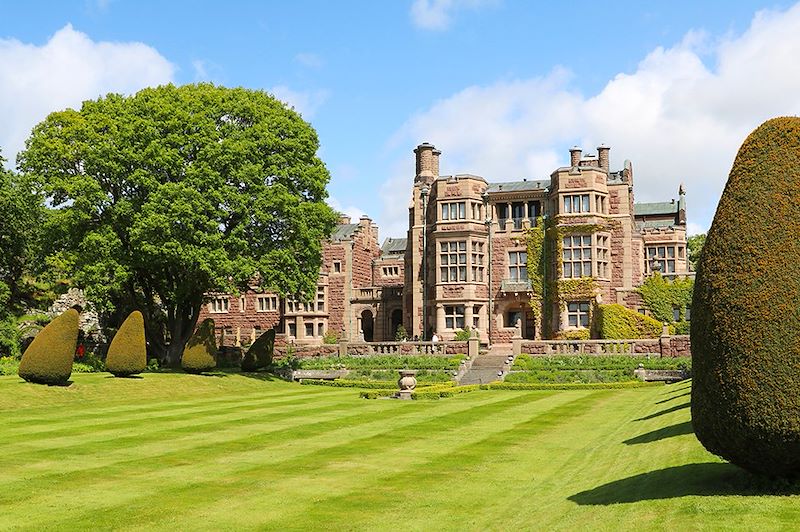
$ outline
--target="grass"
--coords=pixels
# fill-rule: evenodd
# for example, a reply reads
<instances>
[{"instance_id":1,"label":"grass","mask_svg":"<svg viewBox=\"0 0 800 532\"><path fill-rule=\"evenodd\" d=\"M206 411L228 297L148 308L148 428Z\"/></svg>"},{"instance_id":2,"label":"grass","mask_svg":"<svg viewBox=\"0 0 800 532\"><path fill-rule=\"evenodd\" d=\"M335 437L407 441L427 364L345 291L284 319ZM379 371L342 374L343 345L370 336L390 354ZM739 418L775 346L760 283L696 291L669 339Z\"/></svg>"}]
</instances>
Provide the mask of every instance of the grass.
<instances>
[{"instance_id":1,"label":"grass","mask_svg":"<svg viewBox=\"0 0 800 532\"><path fill-rule=\"evenodd\" d=\"M597 529L601 530L759 528L794 528L800 515L794 496L769 494L775 488L709 455L692 436L689 420L689 384L614 390L526 391L479 391L437 401L362 400L355 389L307 386L235 374L209 376L157 373L138 379L114 379L105 374L75 374L70 387L48 387L24 383L15 377L0 377L0 529L236 530L241 529L315 530L392 529L422 530Z\"/></svg>"}]
</instances>

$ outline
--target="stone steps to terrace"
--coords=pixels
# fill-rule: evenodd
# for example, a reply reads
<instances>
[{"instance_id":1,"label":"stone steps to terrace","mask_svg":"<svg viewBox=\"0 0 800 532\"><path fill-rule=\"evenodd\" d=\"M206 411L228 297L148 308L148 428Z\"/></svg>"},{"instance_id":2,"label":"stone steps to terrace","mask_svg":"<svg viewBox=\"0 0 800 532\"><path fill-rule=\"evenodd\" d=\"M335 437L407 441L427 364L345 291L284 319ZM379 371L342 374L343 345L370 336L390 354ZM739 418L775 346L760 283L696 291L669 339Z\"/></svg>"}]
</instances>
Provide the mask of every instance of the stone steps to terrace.
<instances>
[{"instance_id":1,"label":"stone steps to terrace","mask_svg":"<svg viewBox=\"0 0 800 532\"><path fill-rule=\"evenodd\" d=\"M484 384L497 381L502 380L508 368L506 364L508 358L512 353L512 348L511 344L493 344L487 352L476 357L471 367L460 380L460 384L464 385L469 384Z\"/></svg>"}]
</instances>

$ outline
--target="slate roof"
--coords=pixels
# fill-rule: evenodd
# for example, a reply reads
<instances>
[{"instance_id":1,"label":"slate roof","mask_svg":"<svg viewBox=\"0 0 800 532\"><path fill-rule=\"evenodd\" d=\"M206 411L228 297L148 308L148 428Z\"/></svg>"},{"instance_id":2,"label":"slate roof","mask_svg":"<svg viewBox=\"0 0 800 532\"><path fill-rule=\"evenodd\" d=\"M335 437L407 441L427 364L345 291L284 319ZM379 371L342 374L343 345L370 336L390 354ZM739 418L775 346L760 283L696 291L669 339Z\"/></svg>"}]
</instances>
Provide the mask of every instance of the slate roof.
<instances>
[{"instance_id":1,"label":"slate roof","mask_svg":"<svg viewBox=\"0 0 800 532\"><path fill-rule=\"evenodd\" d=\"M674 227L676 225L674 220L671 219L667 220L657 220L637 221L636 225L639 230L646 229L657 229Z\"/></svg>"},{"instance_id":2,"label":"slate roof","mask_svg":"<svg viewBox=\"0 0 800 532\"><path fill-rule=\"evenodd\" d=\"M359 226L358 224L339 224L334 230L329 239L333 241L338 241L346 239L351 238Z\"/></svg>"},{"instance_id":3,"label":"slate roof","mask_svg":"<svg viewBox=\"0 0 800 532\"><path fill-rule=\"evenodd\" d=\"M675 215L678 211L678 202L657 202L655 203L640 203L634 204L634 216L659 215Z\"/></svg>"},{"instance_id":4,"label":"slate roof","mask_svg":"<svg viewBox=\"0 0 800 532\"><path fill-rule=\"evenodd\" d=\"M404 254L407 244L407 238L387 238L384 242L381 248L381 255L393 255Z\"/></svg>"},{"instance_id":5,"label":"slate roof","mask_svg":"<svg viewBox=\"0 0 800 532\"><path fill-rule=\"evenodd\" d=\"M496 192L512 192L538 190L542 190L550 185L550 180L529 180L525 181L520 181L497 183L489 183L488 190L489 193Z\"/></svg>"}]
</instances>

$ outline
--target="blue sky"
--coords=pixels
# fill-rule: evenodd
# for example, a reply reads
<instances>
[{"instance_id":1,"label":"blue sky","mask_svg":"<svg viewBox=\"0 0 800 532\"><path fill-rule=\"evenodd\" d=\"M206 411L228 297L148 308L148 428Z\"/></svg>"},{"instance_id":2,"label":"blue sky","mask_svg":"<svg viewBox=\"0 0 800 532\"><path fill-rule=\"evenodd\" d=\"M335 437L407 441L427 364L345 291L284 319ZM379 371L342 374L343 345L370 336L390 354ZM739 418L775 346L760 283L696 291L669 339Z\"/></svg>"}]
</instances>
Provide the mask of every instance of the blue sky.
<instances>
[{"instance_id":1,"label":"blue sky","mask_svg":"<svg viewBox=\"0 0 800 532\"><path fill-rule=\"evenodd\" d=\"M299 109L319 132L322 157L331 171L331 204L355 216L366 212L381 225L382 237L404 235L413 165L412 148L425 140L442 149L442 173L476 173L492 181L545 177L568 160L568 148L576 143L591 153L600 142L612 146L611 166L620 168L625 158L634 162L637 201L659 201L675 197L679 183L686 183L692 232L707 229L736 151L748 132L770 116L800 113L800 73L795 65L800 49L800 7L790 2L535 2L504 0L428 0L249 2L161 2L118 0L8 3L0 24L0 148L12 159L32 127L48 113L110 91L131 93L146 85L202 81L267 90Z\"/></svg>"}]
</instances>

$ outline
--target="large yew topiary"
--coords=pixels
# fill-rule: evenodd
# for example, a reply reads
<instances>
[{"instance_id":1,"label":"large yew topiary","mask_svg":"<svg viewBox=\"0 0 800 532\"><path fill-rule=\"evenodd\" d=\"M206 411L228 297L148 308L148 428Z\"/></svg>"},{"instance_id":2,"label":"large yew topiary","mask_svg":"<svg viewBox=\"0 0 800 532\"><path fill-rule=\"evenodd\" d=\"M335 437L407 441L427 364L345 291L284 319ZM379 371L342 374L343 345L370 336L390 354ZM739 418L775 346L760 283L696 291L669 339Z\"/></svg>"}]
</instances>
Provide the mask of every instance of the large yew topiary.
<instances>
[{"instance_id":1,"label":"large yew topiary","mask_svg":"<svg viewBox=\"0 0 800 532\"><path fill-rule=\"evenodd\" d=\"M693 361L692 418L696 436L708 450L748 470L773 476L796 477L800 471L800 117L771 119L752 132L740 148L718 207L699 262L692 304L691 340Z\"/></svg>"},{"instance_id":2,"label":"large yew topiary","mask_svg":"<svg viewBox=\"0 0 800 532\"><path fill-rule=\"evenodd\" d=\"M29 382L44 384L66 384L70 378L74 356L76 351L79 326L79 313L73 309L69 309L56 318L36 335L32 342L23 354L18 371L19 376Z\"/></svg>"},{"instance_id":3,"label":"large yew topiary","mask_svg":"<svg viewBox=\"0 0 800 532\"><path fill-rule=\"evenodd\" d=\"M181 360L181 366L186 372L193 373L201 373L212 369L216 367L216 362L215 358L217 349L216 342L214 321L209 318L202 322L195 333L189 340L183 352Z\"/></svg>"},{"instance_id":4,"label":"large yew topiary","mask_svg":"<svg viewBox=\"0 0 800 532\"><path fill-rule=\"evenodd\" d=\"M105 363L107 371L118 377L126 377L143 372L147 364L146 343L143 317L141 312L133 311L123 323L114 337L109 347Z\"/></svg>"},{"instance_id":5,"label":"large yew topiary","mask_svg":"<svg viewBox=\"0 0 800 532\"><path fill-rule=\"evenodd\" d=\"M242 360L241 367L242 371L250 372L265 368L271 365L274 353L275 330L271 329L264 333L253 343L245 354Z\"/></svg>"}]
</instances>

